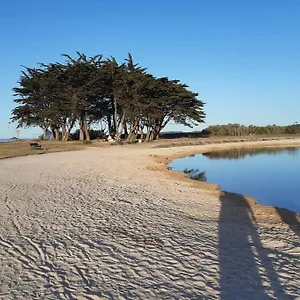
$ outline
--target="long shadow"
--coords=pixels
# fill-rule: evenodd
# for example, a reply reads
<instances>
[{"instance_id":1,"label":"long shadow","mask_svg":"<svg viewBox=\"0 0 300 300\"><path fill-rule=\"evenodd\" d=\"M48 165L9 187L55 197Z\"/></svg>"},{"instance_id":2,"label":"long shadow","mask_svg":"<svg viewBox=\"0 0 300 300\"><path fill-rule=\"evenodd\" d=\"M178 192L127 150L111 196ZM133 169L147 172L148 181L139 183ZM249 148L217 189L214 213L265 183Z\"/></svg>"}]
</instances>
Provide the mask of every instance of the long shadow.
<instances>
[{"instance_id":1,"label":"long shadow","mask_svg":"<svg viewBox=\"0 0 300 300\"><path fill-rule=\"evenodd\" d=\"M300 237L300 216L297 214L293 212L286 209L278 208L276 208L276 210L281 219L284 223L288 224L290 228L296 235Z\"/></svg>"},{"instance_id":2,"label":"long shadow","mask_svg":"<svg viewBox=\"0 0 300 300\"><path fill-rule=\"evenodd\" d=\"M288 297L284 292L281 285L276 271L273 266L272 261L267 255L267 251L262 245L255 223L255 219L250 206L244 197L236 194L223 193L220 197L221 205L221 209L219 221L219 250L220 272L220 299L271 299L266 293L271 290L276 299L288 299Z\"/></svg>"}]
</instances>

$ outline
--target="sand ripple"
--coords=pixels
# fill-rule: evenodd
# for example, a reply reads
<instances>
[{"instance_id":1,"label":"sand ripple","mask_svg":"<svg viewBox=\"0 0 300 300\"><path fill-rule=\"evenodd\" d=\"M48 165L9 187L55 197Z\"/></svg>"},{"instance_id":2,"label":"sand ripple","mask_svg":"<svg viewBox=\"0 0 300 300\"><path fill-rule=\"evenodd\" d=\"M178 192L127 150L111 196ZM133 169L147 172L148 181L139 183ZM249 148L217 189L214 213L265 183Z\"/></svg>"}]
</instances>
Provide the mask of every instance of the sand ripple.
<instances>
[{"instance_id":1,"label":"sand ripple","mask_svg":"<svg viewBox=\"0 0 300 300\"><path fill-rule=\"evenodd\" d=\"M61 153L12 159L0 161L0 299L220 299L296 299L300 294L300 242L299 235L288 226L278 225L253 225L233 220L220 220L221 207L220 200L216 196L179 182L167 178L158 172L146 170L151 149L132 149L125 147L113 147L108 149L91 149L79 152Z\"/></svg>"}]
</instances>

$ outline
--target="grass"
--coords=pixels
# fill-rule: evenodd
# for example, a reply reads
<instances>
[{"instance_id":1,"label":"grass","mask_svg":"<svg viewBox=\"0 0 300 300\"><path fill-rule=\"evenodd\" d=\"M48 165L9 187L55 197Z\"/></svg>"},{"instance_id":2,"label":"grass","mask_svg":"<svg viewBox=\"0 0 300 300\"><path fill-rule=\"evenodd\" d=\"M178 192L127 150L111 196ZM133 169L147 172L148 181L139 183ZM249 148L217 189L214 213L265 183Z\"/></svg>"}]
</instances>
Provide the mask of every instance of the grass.
<instances>
[{"instance_id":1,"label":"grass","mask_svg":"<svg viewBox=\"0 0 300 300\"><path fill-rule=\"evenodd\" d=\"M167 148L184 146L188 146L203 145L209 144L230 143L241 142L250 141L248 142L255 141L264 141L273 140L288 139L292 139L299 138L299 135L293 135L271 136L266 136L263 135L259 136L244 136L236 137L224 136L220 136L205 138L182 138L174 139L166 140L168 139L163 140L163 139L155 141L156 144L152 148Z\"/></svg>"},{"instance_id":2,"label":"grass","mask_svg":"<svg viewBox=\"0 0 300 300\"><path fill-rule=\"evenodd\" d=\"M0 143L0 159L22 156L37 154L42 154L54 152L70 151L81 150L89 146L79 142L69 142L47 141L43 141L38 143L43 147L40 149L32 149L30 146L30 141L13 141L15 142Z\"/></svg>"}]
</instances>

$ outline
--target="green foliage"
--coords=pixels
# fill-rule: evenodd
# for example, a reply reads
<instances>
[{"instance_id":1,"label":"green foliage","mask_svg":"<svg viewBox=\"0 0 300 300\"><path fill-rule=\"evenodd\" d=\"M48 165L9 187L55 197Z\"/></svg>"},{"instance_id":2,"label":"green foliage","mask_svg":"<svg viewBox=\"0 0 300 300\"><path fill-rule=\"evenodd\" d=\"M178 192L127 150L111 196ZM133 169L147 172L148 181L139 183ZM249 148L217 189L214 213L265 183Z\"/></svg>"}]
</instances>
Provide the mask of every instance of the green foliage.
<instances>
[{"instance_id":1,"label":"green foliage","mask_svg":"<svg viewBox=\"0 0 300 300\"><path fill-rule=\"evenodd\" d=\"M128 141L135 141L138 135L144 137L148 141L155 139L161 131L170 121L191 127L204 121L205 115L203 109L204 103L197 99L198 94L187 90L188 86L179 82L179 80L170 80L166 77L156 78L134 62L130 53L124 63L120 64L112 57L102 61L102 54L89 58L84 54L77 52L77 59L65 54L61 55L67 60L63 63L40 64L38 69L25 68L19 82L19 86L14 88L15 102L18 106L13 109L11 121L22 127L39 126L44 129L44 138L47 127L51 129L53 138L67 140L73 127L78 123L79 127L78 138L82 140L90 140L92 134L91 125L104 121L109 132L118 142L123 134Z\"/></svg>"},{"instance_id":2,"label":"green foliage","mask_svg":"<svg viewBox=\"0 0 300 300\"><path fill-rule=\"evenodd\" d=\"M98 139L106 139L106 135L104 131L105 130L97 130L91 129L89 130L90 138L91 140ZM80 135L80 131L78 128L76 131L70 134L70 140L79 140Z\"/></svg>"},{"instance_id":3,"label":"green foliage","mask_svg":"<svg viewBox=\"0 0 300 300\"><path fill-rule=\"evenodd\" d=\"M297 124L286 126L271 125L263 126L252 126L254 125L246 126L238 124L228 124L226 125L216 125L210 126L206 129L206 133L213 136L235 136L258 135L271 135L294 134L300 134L300 126Z\"/></svg>"},{"instance_id":4,"label":"green foliage","mask_svg":"<svg viewBox=\"0 0 300 300\"><path fill-rule=\"evenodd\" d=\"M289 125L291 126L286 126L284 129L284 133L287 134L300 134L300 126L298 125Z\"/></svg>"}]
</instances>

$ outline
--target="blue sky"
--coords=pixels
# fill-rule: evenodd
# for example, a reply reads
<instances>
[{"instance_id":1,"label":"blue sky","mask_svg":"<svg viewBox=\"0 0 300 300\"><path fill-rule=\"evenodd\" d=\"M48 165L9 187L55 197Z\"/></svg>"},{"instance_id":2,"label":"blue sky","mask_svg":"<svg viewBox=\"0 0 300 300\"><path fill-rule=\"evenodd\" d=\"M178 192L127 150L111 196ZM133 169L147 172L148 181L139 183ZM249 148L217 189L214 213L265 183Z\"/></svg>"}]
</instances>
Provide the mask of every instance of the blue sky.
<instances>
[{"instance_id":1,"label":"blue sky","mask_svg":"<svg viewBox=\"0 0 300 300\"><path fill-rule=\"evenodd\" d=\"M206 123L194 129L200 129L212 124L236 123L265 125L275 123L281 125L289 124L300 120L300 90L299 86L300 54L300 0L281 1L271 0L258 1L220 0L163 0L122 0L106 1L102 0L24 1L11 0L2 2L0 15L0 138L15 136L15 125L8 126L11 110L14 106L11 88L15 87L21 71L21 65L33 67L36 63L58 61L62 52L72 54L79 51L91 56L100 53L106 56L112 55L121 61L130 51L135 60L156 76L165 76L178 79L188 84L191 90L199 93L199 97L206 102L205 110L207 114ZM21 131L21 137L31 137L38 129ZM171 125L168 129L181 129L183 128Z\"/></svg>"}]
</instances>

